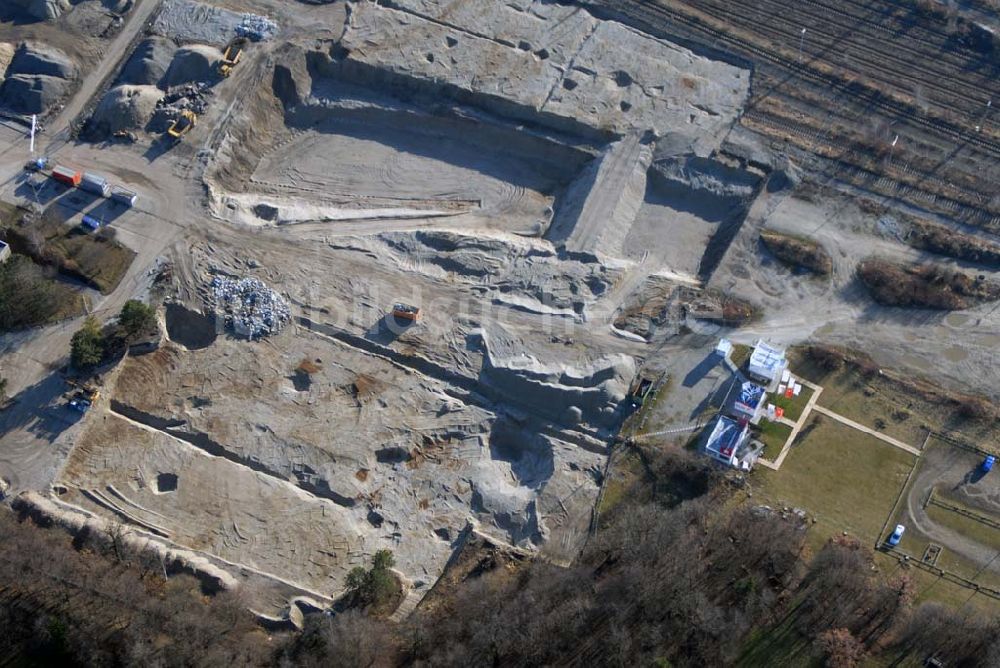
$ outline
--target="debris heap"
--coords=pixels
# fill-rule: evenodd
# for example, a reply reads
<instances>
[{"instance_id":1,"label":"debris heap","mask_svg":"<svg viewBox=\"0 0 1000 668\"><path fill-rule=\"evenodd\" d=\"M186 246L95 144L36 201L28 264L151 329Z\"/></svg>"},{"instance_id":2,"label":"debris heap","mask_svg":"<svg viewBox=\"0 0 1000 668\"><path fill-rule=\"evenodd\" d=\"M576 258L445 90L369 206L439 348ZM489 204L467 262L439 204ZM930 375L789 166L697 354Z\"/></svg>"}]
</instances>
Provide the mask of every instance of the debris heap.
<instances>
[{"instance_id":1,"label":"debris heap","mask_svg":"<svg viewBox=\"0 0 1000 668\"><path fill-rule=\"evenodd\" d=\"M203 82L171 87L158 103L157 107L163 109L170 109L177 112L188 108L199 116L207 111L211 90L207 83Z\"/></svg>"},{"instance_id":2,"label":"debris heap","mask_svg":"<svg viewBox=\"0 0 1000 668\"><path fill-rule=\"evenodd\" d=\"M237 35L256 41L266 40L273 36L277 30L277 24L268 18L264 16L248 13L243 14L241 23L236 28Z\"/></svg>"},{"instance_id":3,"label":"debris heap","mask_svg":"<svg viewBox=\"0 0 1000 668\"><path fill-rule=\"evenodd\" d=\"M211 282L211 293L216 311L224 315L226 323L237 335L253 339L277 333L290 320L290 310L287 301L257 278L248 277L237 280L217 275Z\"/></svg>"}]
</instances>

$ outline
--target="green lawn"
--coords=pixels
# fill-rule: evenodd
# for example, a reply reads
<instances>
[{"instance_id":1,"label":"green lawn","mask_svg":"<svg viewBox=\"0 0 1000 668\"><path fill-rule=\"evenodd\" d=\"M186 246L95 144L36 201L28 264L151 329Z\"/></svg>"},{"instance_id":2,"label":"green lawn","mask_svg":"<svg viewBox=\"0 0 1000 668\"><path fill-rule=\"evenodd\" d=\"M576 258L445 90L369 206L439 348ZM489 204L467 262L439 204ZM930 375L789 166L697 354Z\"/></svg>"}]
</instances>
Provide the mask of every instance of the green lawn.
<instances>
[{"instance_id":1,"label":"green lawn","mask_svg":"<svg viewBox=\"0 0 1000 668\"><path fill-rule=\"evenodd\" d=\"M748 361L754 348L745 344L733 343L730 359L736 367L742 369Z\"/></svg>"},{"instance_id":2,"label":"green lawn","mask_svg":"<svg viewBox=\"0 0 1000 668\"><path fill-rule=\"evenodd\" d=\"M803 385L802 389L798 397L786 398L784 394L779 394L775 393L768 396L768 400L775 405L784 409L784 417L793 421L798 421L806 405L813 394L813 389Z\"/></svg>"},{"instance_id":3,"label":"green lawn","mask_svg":"<svg viewBox=\"0 0 1000 668\"><path fill-rule=\"evenodd\" d=\"M931 520L940 525L948 528L985 546L1000 546L1000 530L990 525L949 509L932 504L927 504L926 511ZM948 503L956 506L960 505L949 500ZM974 511L982 515L981 511Z\"/></svg>"},{"instance_id":4,"label":"green lawn","mask_svg":"<svg viewBox=\"0 0 1000 668\"><path fill-rule=\"evenodd\" d=\"M804 430L796 441L779 471L756 468L754 475L758 480L754 490L774 505L804 508L818 522L810 533L810 543L819 546L830 536L845 530L871 544L877 540L879 533L914 462L913 456L872 437L830 420L823 420L817 427Z\"/></svg>"},{"instance_id":5,"label":"green lawn","mask_svg":"<svg viewBox=\"0 0 1000 668\"><path fill-rule=\"evenodd\" d=\"M759 426L758 438L765 446L763 457L772 461L777 457L793 428L781 423L762 420Z\"/></svg>"}]
</instances>

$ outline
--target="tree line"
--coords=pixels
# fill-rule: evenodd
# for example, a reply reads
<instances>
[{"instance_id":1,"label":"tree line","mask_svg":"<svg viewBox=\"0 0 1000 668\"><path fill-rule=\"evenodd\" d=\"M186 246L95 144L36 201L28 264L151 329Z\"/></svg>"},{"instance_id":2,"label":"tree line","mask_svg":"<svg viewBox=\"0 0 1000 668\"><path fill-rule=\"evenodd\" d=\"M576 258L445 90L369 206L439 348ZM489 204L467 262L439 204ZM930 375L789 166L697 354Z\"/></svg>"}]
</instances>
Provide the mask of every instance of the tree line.
<instances>
[{"instance_id":1,"label":"tree line","mask_svg":"<svg viewBox=\"0 0 1000 668\"><path fill-rule=\"evenodd\" d=\"M394 596L391 552L379 552L369 568L356 568L347 579L348 592L334 615L309 615L302 633L270 635L255 625L238 593L203 596L190 577L165 577L160 564L149 555L131 553L119 540L68 539L61 531L43 531L0 512L0 531L6 550L0 568L0 659L15 657L20 665L51 665L53 657L68 665L217 666L527 666L550 665L611 666L719 666L816 665L851 668L873 659L880 665L921 665L932 657L947 666L975 668L1000 665L1000 623L995 617L929 603L914 605L914 585L905 569L891 577L877 571L871 550L851 537L837 536L812 555L806 545L807 522L795 514L734 502L731 485L686 455L646 454L652 486L687 474L712 483L698 498L679 500L671 495L635 494L603 516L601 526L572 567L559 567L538 559L511 564L485 559L464 575L460 585L399 624L386 619L385 601Z\"/></svg>"}]
</instances>

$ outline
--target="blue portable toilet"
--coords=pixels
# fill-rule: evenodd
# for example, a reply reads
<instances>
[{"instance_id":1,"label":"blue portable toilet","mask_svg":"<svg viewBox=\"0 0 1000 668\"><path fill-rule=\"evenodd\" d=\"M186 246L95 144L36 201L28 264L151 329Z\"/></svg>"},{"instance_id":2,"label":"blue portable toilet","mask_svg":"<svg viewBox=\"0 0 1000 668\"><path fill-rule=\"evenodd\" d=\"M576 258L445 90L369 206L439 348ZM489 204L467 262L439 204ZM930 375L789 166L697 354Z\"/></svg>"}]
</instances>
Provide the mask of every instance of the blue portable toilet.
<instances>
[{"instance_id":1,"label":"blue portable toilet","mask_svg":"<svg viewBox=\"0 0 1000 668\"><path fill-rule=\"evenodd\" d=\"M995 462L995 455L989 455L982 461L981 468L984 473L988 473L992 469Z\"/></svg>"},{"instance_id":2,"label":"blue portable toilet","mask_svg":"<svg viewBox=\"0 0 1000 668\"><path fill-rule=\"evenodd\" d=\"M102 224L100 220L90 215L83 215L83 225L92 231L95 231L100 228Z\"/></svg>"}]
</instances>

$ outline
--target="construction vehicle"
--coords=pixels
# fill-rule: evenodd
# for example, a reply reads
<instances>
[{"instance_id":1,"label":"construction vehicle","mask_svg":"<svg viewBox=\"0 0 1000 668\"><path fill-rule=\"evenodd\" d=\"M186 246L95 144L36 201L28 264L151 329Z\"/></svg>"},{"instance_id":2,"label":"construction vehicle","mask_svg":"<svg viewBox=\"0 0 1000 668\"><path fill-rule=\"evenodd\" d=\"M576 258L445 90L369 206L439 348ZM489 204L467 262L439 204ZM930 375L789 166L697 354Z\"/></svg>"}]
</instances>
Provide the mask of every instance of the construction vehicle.
<instances>
[{"instance_id":1,"label":"construction vehicle","mask_svg":"<svg viewBox=\"0 0 1000 668\"><path fill-rule=\"evenodd\" d=\"M419 307L409 305L402 303L397 303L393 305L391 313L393 317L400 320L404 320L412 322L416 322L420 316L420 311Z\"/></svg>"},{"instance_id":2,"label":"construction vehicle","mask_svg":"<svg viewBox=\"0 0 1000 668\"><path fill-rule=\"evenodd\" d=\"M124 130L120 130L113 133L113 139L129 143L135 143L138 139L138 135L134 132Z\"/></svg>"},{"instance_id":3,"label":"construction vehicle","mask_svg":"<svg viewBox=\"0 0 1000 668\"><path fill-rule=\"evenodd\" d=\"M100 396L100 391L92 385L88 384L83 384L68 378L65 382L70 386L76 389L81 396L92 403L97 401Z\"/></svg>"},{"instance_id":4,"label":"construction vehicle","mask_svg":"<svg viewBox=\"0 0 1000 668\"><path fill-rule=\"evenodd\" d=\"M241 58L246 41L245 39L236 39L228 46L220 62L219 69L220 74L225 77L229 77L233 69L239 62Z\"/></svg>"},{"instance_id":5,"label":"construction vehicle","mask_svg":"<svg viewBox=\"0 0 1000 668\"><path fill-rule=\"evenodd\" d=\"M44 170L48 167L48 157L40 157L28 161L25 167L26 170L31 171L40 172Z\"/></svg>"},{"instance_id":6,"label":"construction vehicle","mask_svg":"<svg viewBox=\"0 0 1000 668\"><path fill-rule=\"evenodd\" d=\"M183 110L178 118L174 120L172 124L168 127L167 132L168 136L175 140L179 140L191 130L195 126L197 117L195 113L189 110Z\"/></svg>"},{"instance_id":7,"label":"construction vehicle","mask_svg":"<svg viewBox=\"0 0 1000 668\"><path fill-rule=\"evenodd\" d=\"M81 172L73 168L58 165L52 169L51 176L53 179L70 187L75 187L80 184L82 177Z\"/></svg>"},{"instance_id":8,"label":"construction vehicle","mask_svg":"<svg viewBox=\"0 0 1000 668\"><path fill-rule=\"evenodd\" d=\"M78 392L69 400L68 407L81 413L86 413L91 407L93 402L87 399L83 394Z\"/></svg>"},{"instance_id":9,"label":"construction vehicle","mask_svg":"<svg viewBox=\"0 0 1000 668\"><path fill-rule=\"evenodd\" d=\"M73 380L67 379L66 383L77 390L70 398L67 405L72 409L85 414L99 398L100 394L99 390L88 384L81 384Z\"/></svg>"}]
</instances>

